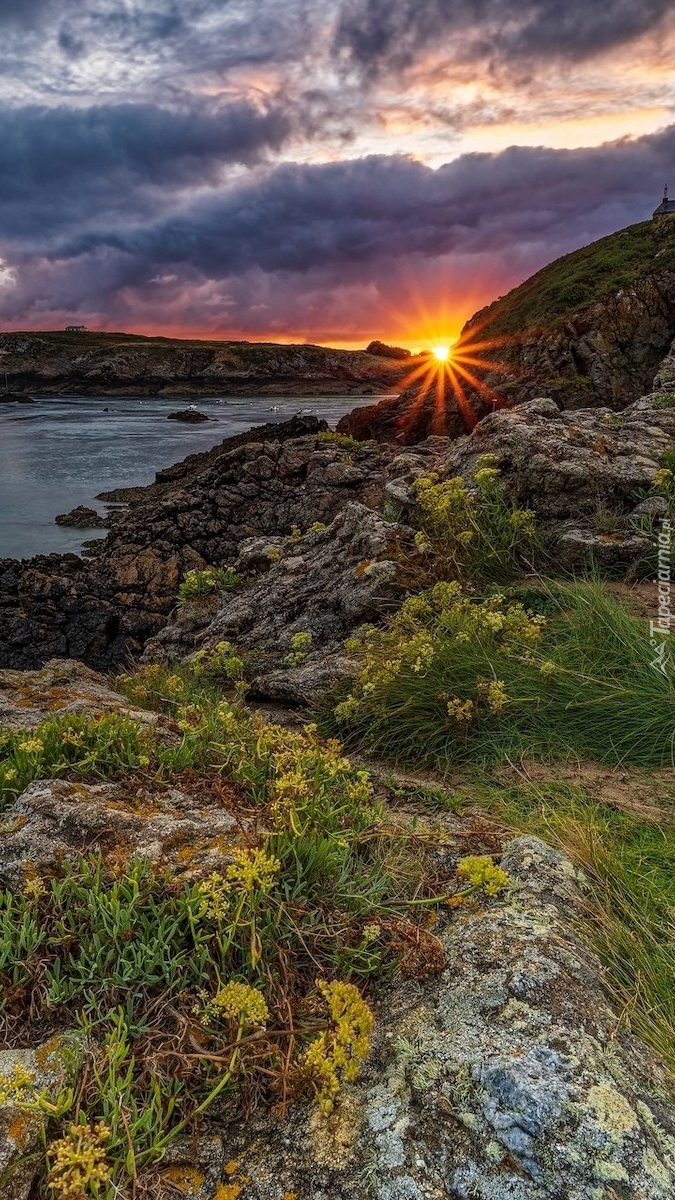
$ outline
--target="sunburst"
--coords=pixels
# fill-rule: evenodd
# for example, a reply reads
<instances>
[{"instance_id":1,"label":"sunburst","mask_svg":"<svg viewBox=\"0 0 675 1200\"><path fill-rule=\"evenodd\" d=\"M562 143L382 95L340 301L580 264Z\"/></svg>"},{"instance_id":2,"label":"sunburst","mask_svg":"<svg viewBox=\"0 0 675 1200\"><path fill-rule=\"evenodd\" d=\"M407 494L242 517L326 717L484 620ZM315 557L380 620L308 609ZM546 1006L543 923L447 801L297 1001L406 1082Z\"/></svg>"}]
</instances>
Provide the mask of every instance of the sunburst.
<instances>
[{"instance_id":1,"label":"sunburst","mask_svg":"<svg viewBox=\"0 0 675 1200\"><path fill-rule=\"evenodd\" d=\"M418 393L413 399L404 419L405 425L411 424L430 394L434 394L434 411L431 422L432 432L442 433L445 428L445 416L449 395L454 399L468 430L474 427L478 419L467 397L468 390L479 395L493 411L506 405L504 399L481 378L479 373L500 370L513 370L488 353L504 345L510 339L498 338L480 338L481 327L477 325L467 336L453 343L443 340L434 343L401 382L403 390L418 384Z\"/></svg>"}]
</instances>

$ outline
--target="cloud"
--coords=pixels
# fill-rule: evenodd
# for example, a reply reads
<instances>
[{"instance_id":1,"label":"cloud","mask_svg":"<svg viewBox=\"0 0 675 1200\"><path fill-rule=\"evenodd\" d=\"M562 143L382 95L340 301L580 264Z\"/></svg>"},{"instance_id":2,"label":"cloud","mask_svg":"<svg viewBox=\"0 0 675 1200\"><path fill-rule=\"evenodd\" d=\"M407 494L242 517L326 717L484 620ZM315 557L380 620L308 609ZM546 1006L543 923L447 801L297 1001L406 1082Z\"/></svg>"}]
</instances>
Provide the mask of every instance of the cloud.
<instances>
[{"instance_id":1,"label":"cloud","mask_svg":"<svg viewBox=\"0 0 675 1200\"><path fill-rule=\"evenodd\" d=\"M443 41L449 52L456 52L462 60L482 58L503 63L515 58L586 59L655 31L674 11L670 0L604 0L601 5L582 0L565 0L565 4L549 0L426 0L422 5L416 0L345 0L336 27L335 48L361 69L400 68L409 65L423 49Z\"/></svg>"},{"instance_id":2,"label":"cloud","mask_svg":"<svg viewBox=\"0 0 675 1200\"><path fill-rule=\"evenodd\" d=\"M31 245L6 240L0 251L17 284L2 291L0 313L10 322L44 320L46 313L94 314L103 323L135 322L135 326L251 330L263 337L300 329L324 339L346 337L370 315L370 329L378 329L393 309L408 313L414 292L430 310L489 300L555 256L651 214L675 150L675 126L657 135L580 150L559 151L542 148L512 148L499 154L470 154L434 170L408 158L379 156L320 165L286 164L269 168L252 180L213 189L208 196L185 202L181 211L154 219L102 222L80 233L76 219L69 230L49 231Z\"/></svg>"},{"instance_id":3,"label":"cloud","mask_svg":"<svg viewBox=\"0 0 675 1200\"><path fill-rule=\"evenodd\" d=\"M112 234L93 232L59 245L58 256L76 258L104 247L127 253L136 263L147 262L154 273L156 266L187 265L203 273L223 278L256 267L268 272L305 272L319 265L364 266L381 259L501 250L515 239L534 241L564 236L571 225L590 221L596 227L610 219L636 220L649 214L658 195L663 174L675 153L675 126L660 135L590 149L563 151L515 146L499 154L467 154L435 171L409 158L380 156L320 165L281 165L253 184L244 184L187 207L184 213L153 225Z\"/></svg>"},{"instance_id":4,"label":"cloud","mask_svg":"<svg viewBox=\"0 0 675 1200\"><path fill-rule=\"evenodd\" d=\"M156 213L164 211L181 188L195 189L219 181L225 164L252 164L281 147L291 133L290 119L282 109L272 106L264 107L241 101L227 104L195 104L192 108L172 110L151 104L94 105L86 108L30 106L0 109L0 177L4 180L0 203L0 226L6 236L23 237L38 242L54 230L117 211L129 218L152 207Z\"/></svg>"}]
</instances>

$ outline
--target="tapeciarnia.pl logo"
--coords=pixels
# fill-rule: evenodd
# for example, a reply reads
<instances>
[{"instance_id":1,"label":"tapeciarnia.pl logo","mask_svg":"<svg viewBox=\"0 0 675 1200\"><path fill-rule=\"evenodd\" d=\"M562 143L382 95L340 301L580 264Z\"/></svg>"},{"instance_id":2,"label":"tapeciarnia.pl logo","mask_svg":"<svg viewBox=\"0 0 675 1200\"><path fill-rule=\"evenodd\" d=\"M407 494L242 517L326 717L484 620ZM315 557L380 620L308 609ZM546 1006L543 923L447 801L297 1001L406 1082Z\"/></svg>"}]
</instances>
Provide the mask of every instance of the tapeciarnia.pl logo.
<instances>
[{"instance_id":1,"label":"tapeciarnia.pl logo","mask_svg":"<svg viewBox=\"0 0 675 1200\"><path fill-rule=\"evenodd\" d=\"M658 567L657 572L658 594L658 613L656 619L652 618L649 623L649 633L650 645L654 653L650 666L668 678L670 664L669 639L672 620L671 603L671 549L672 535L671 524L668 519L663 519L657 540Z\"/></svg>"}]
</instances>

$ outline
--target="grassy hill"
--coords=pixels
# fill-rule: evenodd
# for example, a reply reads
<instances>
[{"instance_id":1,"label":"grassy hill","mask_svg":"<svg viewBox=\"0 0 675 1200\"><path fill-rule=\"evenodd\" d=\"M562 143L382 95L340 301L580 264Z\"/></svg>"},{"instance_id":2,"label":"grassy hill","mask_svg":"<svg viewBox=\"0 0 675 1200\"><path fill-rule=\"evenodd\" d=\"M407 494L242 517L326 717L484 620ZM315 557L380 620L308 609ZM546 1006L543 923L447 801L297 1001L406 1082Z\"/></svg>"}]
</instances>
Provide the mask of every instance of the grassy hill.
<instances>
[{"instance_id":1,"label":"grassy hill","mask_svg":"<svg viewBox=\"0 0 675 1200\"><path fill-rule=\"evenodd\" d=\"M484 354L490 361L478 372L494 395L509 403L520 403L537 396L552 396L564 409L603 405L618 411L651 390L654 376L675 338L675 219L668 217L632 225L554 261L499 299L475 314L463 329L462 340L494 340L494 348Z\"/></svg>"},{"instance_id":2,"label":"grassy hill","mask_svg":"<svg viewBox=\"0 0 675 1200\"><path fill-rule=\"evenodd\" d=\"M474 316L469 325L486 320L485 332L497 336L522 333L562 324L572 315L628 287L637 281L675 268L675 221L666 217L665 221L646 221L628 227L554 261Z\"/></svg>"}]
</instances>

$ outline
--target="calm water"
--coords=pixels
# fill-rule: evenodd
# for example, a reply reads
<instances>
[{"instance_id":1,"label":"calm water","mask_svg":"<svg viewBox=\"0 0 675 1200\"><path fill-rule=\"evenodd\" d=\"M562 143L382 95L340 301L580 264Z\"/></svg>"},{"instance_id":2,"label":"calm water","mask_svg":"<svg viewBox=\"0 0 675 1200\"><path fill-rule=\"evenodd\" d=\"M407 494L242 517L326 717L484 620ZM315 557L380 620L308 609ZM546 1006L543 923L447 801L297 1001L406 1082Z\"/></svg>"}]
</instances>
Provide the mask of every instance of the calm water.
<instances>
[{"instance_id":1,"label":"calm water","mask_svg":"<svg viewBox=\"0 0 675 1200\"><path fill-rule=\"evenodd\" d=\"M54 524L54 517L82 503L105 514L106 506L95 499L97 493L117 487L151 483L157 470L178 461L190 453L207 450L227 437L258 424L284 421L299 411L315 413L334 425L341 415L360 404L373 403L376 397L335 397L196 399L197 408L215 420L193 426L167 420L168 413L188 406L189 399L160 400L152 398L44 398L29 406L14 405L0 406L0 557L24 558L41 553L81 549L83 541L99 535L99 531L62 528Z\"/></svg>"}]
</instances>

